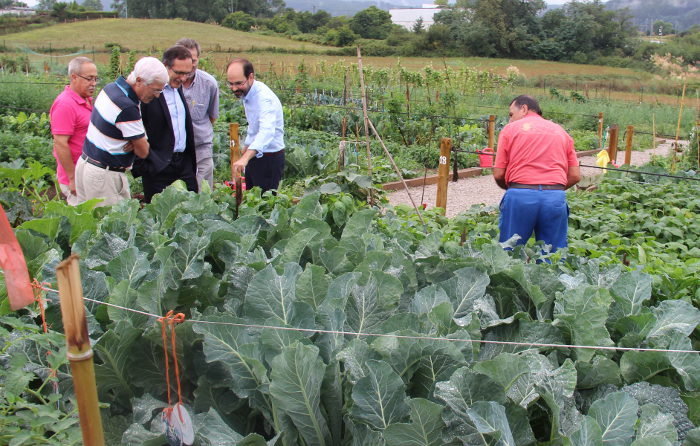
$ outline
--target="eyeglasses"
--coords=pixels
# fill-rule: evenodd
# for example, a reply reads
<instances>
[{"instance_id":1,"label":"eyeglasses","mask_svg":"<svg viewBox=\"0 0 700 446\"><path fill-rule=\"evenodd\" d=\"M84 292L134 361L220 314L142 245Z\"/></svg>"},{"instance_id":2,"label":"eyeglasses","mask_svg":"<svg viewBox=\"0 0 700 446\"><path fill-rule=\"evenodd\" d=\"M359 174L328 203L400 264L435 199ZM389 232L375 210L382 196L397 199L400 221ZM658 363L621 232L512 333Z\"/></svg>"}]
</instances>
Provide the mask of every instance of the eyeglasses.
<instances>
[{"instance_id":1,"label":"eyeglasses","mask_svg":"<svg viewBox=\"0 0 700 446\"><path fill-rule=\"evenodd\" d=\"M227 81L227 85L230 87L240 87L244 85L248 82L247 78L246 80L233 82Z\"/></svg>"},{"instance_id":2,"label":"eyeglasses","mask_svg":"<svg viewBox=\"0 0 700 446\"><path fill-rule=\"evenodd\" d=\"M188 72L182 71L176 71L171 69L171 70L175 75L182 76L187 76L191 74L193 72L191 71L186 71Z\"/></svg>"},{"instance_id":3,"label":"eyeglasses","mask_svg":"<svg viewBox=\"0 0 700 446\"><path fill-rule=\"evenodd\" d=\"M165 89L156 89L151 87L147 87L155 94L162 94L164 90Z\"/></svg>"},{"instance_id":4,"label":"eyeglasses","mask_svg":"<svg viewBox=\"0 0 700 446\"><path fill-rule=\"evenodd\" d=\"M100 78L96 76L94 77L86 77L79 74L75 74L79 77L85 80L90 83L98 83L100 79Z\"/></svg>"}]
</instances>

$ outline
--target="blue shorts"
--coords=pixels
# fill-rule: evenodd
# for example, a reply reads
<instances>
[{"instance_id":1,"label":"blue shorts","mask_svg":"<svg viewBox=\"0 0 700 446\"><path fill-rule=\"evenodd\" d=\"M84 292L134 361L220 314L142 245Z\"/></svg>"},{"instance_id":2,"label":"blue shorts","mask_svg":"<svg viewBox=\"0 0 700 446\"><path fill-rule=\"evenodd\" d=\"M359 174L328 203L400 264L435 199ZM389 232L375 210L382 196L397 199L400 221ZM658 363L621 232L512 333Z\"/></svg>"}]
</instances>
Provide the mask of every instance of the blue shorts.
<instances>
[{"instance_id":1,"label":"blue shorts","mask_svg":"<svg viewBox=\"0 0 700 446\"><path fill-rule=\"evenodd\" d=\"M500 214L499 218L500 242L505 242L517 233L522 237L516 244L525 244L533 233L537 241L541 241L552 246L552 252L567 246L568 217L569 211L564 190L508 189L500 203Z\"/></svg>"}]
</instances>

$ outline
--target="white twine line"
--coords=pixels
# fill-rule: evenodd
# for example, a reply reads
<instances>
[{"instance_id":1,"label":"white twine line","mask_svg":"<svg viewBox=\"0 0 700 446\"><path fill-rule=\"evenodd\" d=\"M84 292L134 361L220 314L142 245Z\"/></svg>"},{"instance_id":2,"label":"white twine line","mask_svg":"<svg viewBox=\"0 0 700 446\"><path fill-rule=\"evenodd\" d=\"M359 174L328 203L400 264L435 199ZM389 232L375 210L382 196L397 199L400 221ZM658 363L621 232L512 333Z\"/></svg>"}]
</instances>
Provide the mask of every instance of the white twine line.
<instances>
[{"instance_id":1,"label":"white twine line","mask_svg":"<svg viewBox=\"0 0 700 446\"><path fill-rule=\"evenodd\" d=\"M408 335L364 333L351 331L301 328L254 324L248 324L190 319L185 319L183 323L191 323L217 325L232 326L244 328L273 329L273 330L345 335L371 337L380 337L400 339L443 341L516 346L547 347L618 351L655 352L672 353L700 353L699 351L689 350L620 347L612 346L598 346L543 343L532 343L508 341L481 340ZM87 301L158 319L162 316L122 306L84 297L82 298ZM44 287L38 287L44 290L58 293L57 290Z\"/></svg>"}]
</instances>

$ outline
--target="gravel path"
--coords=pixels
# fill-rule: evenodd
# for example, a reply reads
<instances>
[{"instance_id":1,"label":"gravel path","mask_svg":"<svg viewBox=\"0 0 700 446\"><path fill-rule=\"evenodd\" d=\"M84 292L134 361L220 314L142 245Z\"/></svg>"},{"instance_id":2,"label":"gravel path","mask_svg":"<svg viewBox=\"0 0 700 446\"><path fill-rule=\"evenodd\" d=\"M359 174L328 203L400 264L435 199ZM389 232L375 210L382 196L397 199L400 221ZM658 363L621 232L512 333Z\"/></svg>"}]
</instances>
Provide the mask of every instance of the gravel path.
<instances>
[{"instance_id":1,"label":"gravel path","mask_svg":"<svg viewBox=\"0 0 700 446\"><path fill-rule=\"evenodd\" d=\"M481 204L489 206L498 205L505 191L499 188L495 183L489 169L488 174L477 177L465 178L455 182L449 181L448 186L447 208L446 213L447 217L452 217L463 211L468 210L471 206ZM632 165L642 165L648 162L652 155L668 155L673 143L669 141L658 145L655 149L632 152ZM408 189L417 206L421 204L421 195L428 207L435 207L437 185L426 185L423 191L423 187L412 187ZM391 205L404 204L411 206L411 202L405 189L390 193L388 197ZM582 178L582 184L586 184L586 178L594 177L601 174L601 169L581 167ZM587 156L579 158L580 163L584 165L595 165L596 156ZM624 147L622 152L618 151L617 161L624 162Z\"/></svg>"}]
</instances>

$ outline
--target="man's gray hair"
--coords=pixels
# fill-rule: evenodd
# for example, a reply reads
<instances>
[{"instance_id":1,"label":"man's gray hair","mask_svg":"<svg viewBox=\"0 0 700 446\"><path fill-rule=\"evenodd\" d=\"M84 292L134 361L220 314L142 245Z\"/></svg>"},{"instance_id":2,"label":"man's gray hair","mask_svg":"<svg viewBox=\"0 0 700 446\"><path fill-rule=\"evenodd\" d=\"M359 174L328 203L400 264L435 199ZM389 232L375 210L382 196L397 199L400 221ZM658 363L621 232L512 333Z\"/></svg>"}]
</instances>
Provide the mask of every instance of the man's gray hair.
<instances>
[{"instance_id":1,"label":"man's gray hair","mask_svg":"<svg viewBox=\"0 0 700 446\"><path fill-rule=\"evenodd\" d=\"M193 39L189 38L180 38L175 44L175 45L182 46L190 50L196 50L198 56L201 54L200 47L197 41Z\"/></svg>"},{"instance_id":2,"label":"man's gray hair","mask_svg":"<svg viewBox=\"0 0 700 446\"><path fill-rule=\"evenodd\" d=\"M87 63L95 63L90 59L84 56L80 56L71 60L68 65L68 75L76 74L80 74L83 65Z\"/></svg>"},{"instance_id":3,"label":"man's gray hair","mask_svg":"<svg viewBox=\"0 0 700 446\"><path fill-rule=\"evenodd\" d=\"M147 85L157 82L167 83L169 79L168 71L161 61L153 57L143 57L137 61L132 72L128 76L127 81L131 84L135 83L137 78L139 78Z\"/></svg>"}]
</instances>

